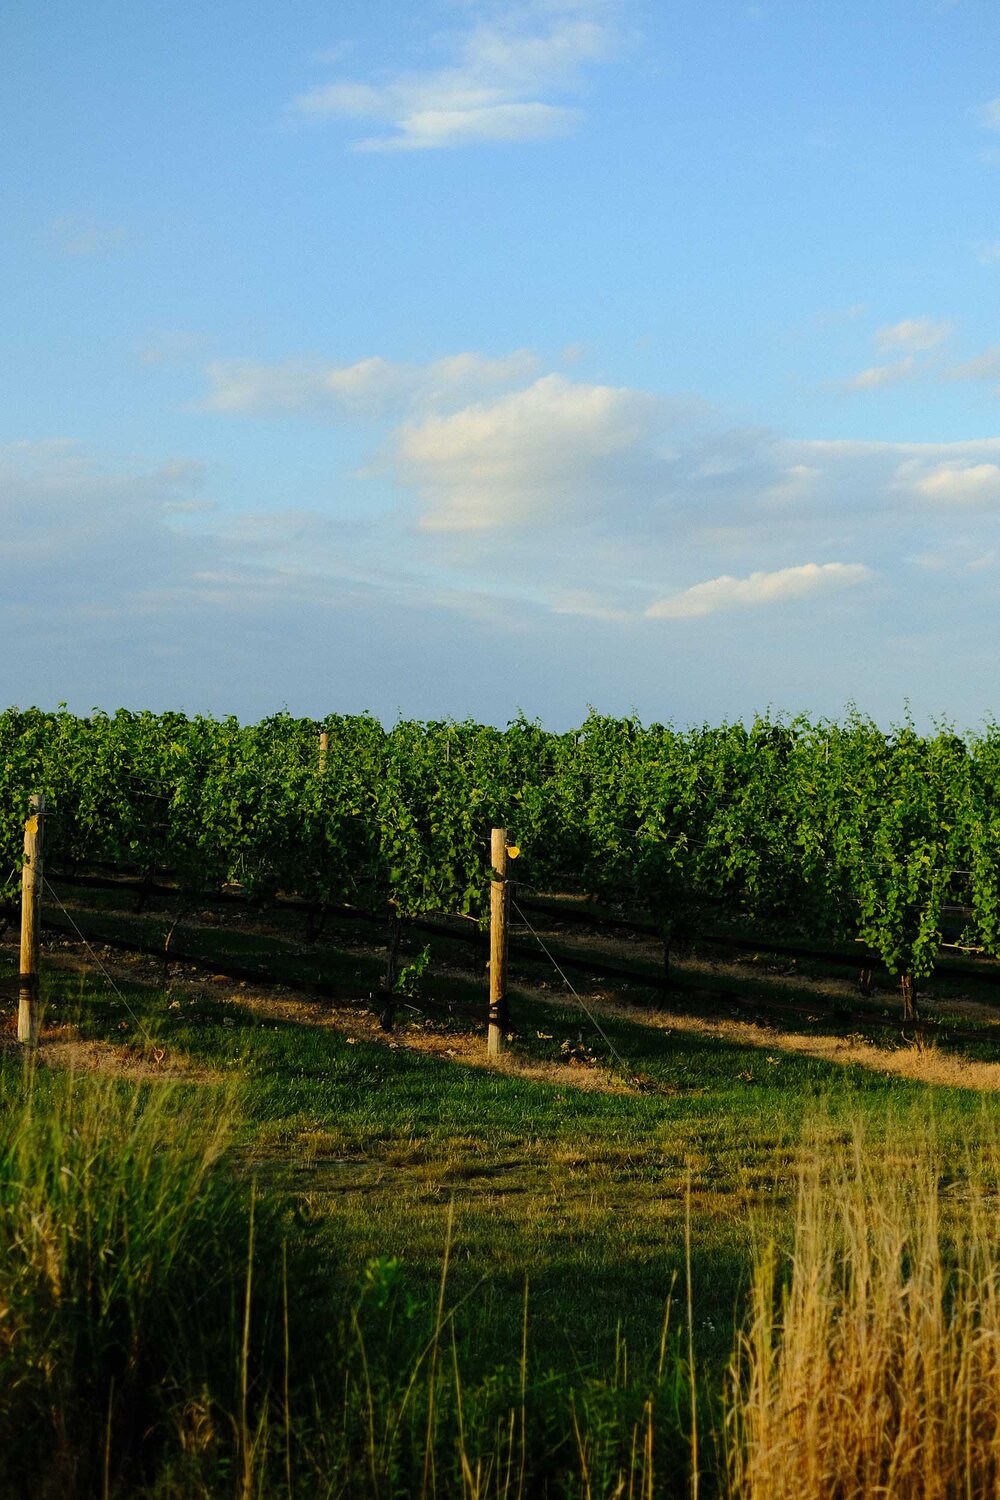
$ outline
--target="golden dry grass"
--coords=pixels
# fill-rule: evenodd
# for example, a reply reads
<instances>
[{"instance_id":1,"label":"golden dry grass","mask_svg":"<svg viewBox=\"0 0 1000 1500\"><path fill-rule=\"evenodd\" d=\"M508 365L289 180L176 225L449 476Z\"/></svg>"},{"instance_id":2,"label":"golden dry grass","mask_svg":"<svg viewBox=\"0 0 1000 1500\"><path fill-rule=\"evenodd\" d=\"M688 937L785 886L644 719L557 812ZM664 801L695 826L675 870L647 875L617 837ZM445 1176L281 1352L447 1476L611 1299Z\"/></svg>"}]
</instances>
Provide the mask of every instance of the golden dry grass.
<instances>
[{"instance_id":1,"label":"golden dry grass","mask_svg":"<svg viewBox=\"0 0 1000 1500\"><path fill-rule=\"evenodd\" d=\"M183 1080L195 1083L220 1083L225 1075L197 1063L185 1054L143 1039L119 1043L98 1039L83 1039L74 1026L61 1025L45 1029L34 1056L34 1062L42 1067L59 1071L90 1073L134 1079ZM25 1051L10 1028L0 1034L0 1052L23 1056Z\"/></svg>"},{"instance_id":2,"label":"golden dry grass","mask_svg":"<svg viewBox=\"0 0 1000 1500\"><path fill-rule=\"evenodd\" d=\"M878 1046L855 1035L844 1037L826 1033L804 1033L737 1019L696 1016L680 1012L629 1007L590 996L587 1003L599 1014L613 1016L661 1030L682 1032L767 1051L793 1053L840 1065L857 1065L885 1075L903 1077L924 1083L986 1091L1000 1090L1000 1063L985 1062L951 1053L925 1042L921 1045Z\"/></svg>"},{"instance_id":3,"label":"golden dry grass","mask_svg":"<svg viewBox=\"0 0 1000 1500\"><path fill-rule=\"evenodd\" d=\"M733 1363L729 1415L729 1475L732 1500L977 1500L1000 1493L1000 1215L995 1189L1000 1153L995 1141L967 1161L960 1212L953 1212L940 1185L942 1164L931 1140L881 1156L859 1142L830 1167L830 1144L819 1142L800 1182L793 1248L786 1262L768 1247L757 1254L750 1320Z\"/></svg>"},{"instance_id":4,"label":"golden dry grass","mask_svg":"<svg viewBox=\"0 0 1000 1500\"><path fill-rule=\"evenodd\" d=\"M878 1046L859 1037L789 1031L778 1027L735 1018L692 1015L680 1011L623 1005L598 988L584 993L588 1008L598 1015L619 1017L633 1025L686 1033L770 1052L793 1053L841 1066L856 1065L881 1074L929 1084L984 1091L1000 1091L1000 1064L972 1059L936 1047L933 1043ZM172 981L173 988L232 1001L260 1015L307 1025L330 1027L357 1039L415 1050L467 1066L490 1068L511 1075L583 1090L620 1094L636 1091L624 1077L602 1066L585 1067L533 1058L514 1048L497 1061L488 1059L478 1030L461 1031L453 1027L444 1032L404 1023L388 1038L371 1015L355 1007L322 1005L279 986L252 987L177 974ZM165 1067L129 1048L96 1043L88 1050L81 1044L72 1051L64 1040L53 1052L51 1062L58 1067L60 1055L100 1072L105 1061L115 1071L163 1071ZM125 965L116 956L104 959L106 969L117 977L135 979L134 965ZM60 953L49 958L58 967L80 968L77 956ZM970 1017L995 1020L995 1011L969 1001ZM188 1067L182 1058L171 1057L164 1070L177 1077ZM552 990L537 990L538 999L552 1004Z\"/></svg>"},{"instance_id":5,"label":"golden dry grass","mask_svg":"<svg viewBox=\"0 0 1000 1500\"><path fill-rule=\"evenodd\" d=\"M350 1039L383 1045L393 1050L413 1050L462 1065L584 1090L618 1094L638 1092L624 1078L599 1065L582 1065L534 1058L517 1049L504 1052L498 1060L487 1057L483 1030L433 1029L423 1023L402 1021L390 1035L384 1032L375 1018L357 1007L339 1007L297 999L284 999L266 991L242 990L230 996L243 1007L259 1015L306 1025L331 1028Z\"/></svg>"}]
</instances>

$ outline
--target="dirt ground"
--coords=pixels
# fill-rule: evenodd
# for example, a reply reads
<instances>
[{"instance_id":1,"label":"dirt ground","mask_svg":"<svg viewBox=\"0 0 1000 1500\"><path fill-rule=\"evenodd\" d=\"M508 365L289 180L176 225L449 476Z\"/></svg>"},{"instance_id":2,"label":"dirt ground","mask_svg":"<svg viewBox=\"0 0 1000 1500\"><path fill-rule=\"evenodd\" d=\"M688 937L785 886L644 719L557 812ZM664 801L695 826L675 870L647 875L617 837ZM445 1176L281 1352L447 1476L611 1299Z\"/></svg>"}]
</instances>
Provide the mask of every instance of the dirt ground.
<instances>
[{"instance_id":1,"label":"dirt ground","mask_svg":"<svg viewBox=\"0 0 1000 1500\"><path fill-rule=\"evenodd\" d=\"M563 1061L536 1059L517 1047L516 1037L499 1060L488 1059L481 1030L434 1022L415 1007L401 1007L397 1028L388 1035L364 1005L333 1005L280 985L259 985L198 971L187 965L173 967L170 992L189 999L200 996L239 1006L265 1019L332 1028L348 1039L415 1051L455 1063L582 1090L624 1094L640 1092L647 1084L626 1067L610 1069L582 1050ZM860 1036L794 1031L759 1021L689 1014L677 1008L625 1006L605 988L583 985L576 990L593 1016L624 1019L632 1025L699 1036L756 1048L767 1054L794 1053L837 1065L856 1065L880 1074L953 1087L992 1091L1000 1090L1000 1063L970 1059L927 1043L877 1045ZM218 1076L125 1022L122 1042L83 1040L70 1025L46 1026L37 1059L45 1066L196 1082L218 1082ZM163 985L160 961L98 946L94 951L64 938L46 944L45 962L73 973L100 973L111 983ZM975 1021L996 1024L1000 1043L1000 1025L995 1008L977 1001L955 999L948 1008ZM549 1002L575 999L556 980L519 988L520 994ZM810 982L818 1000L848 998L856 992L847 978ZM687 966L705 976L747 973L746 966L698 959ZM6 995L0 1049L17 1048L15 1006ZM768 983L783 989L803 982L783 966L767 965Z\"/></svg>"}]
</instances>

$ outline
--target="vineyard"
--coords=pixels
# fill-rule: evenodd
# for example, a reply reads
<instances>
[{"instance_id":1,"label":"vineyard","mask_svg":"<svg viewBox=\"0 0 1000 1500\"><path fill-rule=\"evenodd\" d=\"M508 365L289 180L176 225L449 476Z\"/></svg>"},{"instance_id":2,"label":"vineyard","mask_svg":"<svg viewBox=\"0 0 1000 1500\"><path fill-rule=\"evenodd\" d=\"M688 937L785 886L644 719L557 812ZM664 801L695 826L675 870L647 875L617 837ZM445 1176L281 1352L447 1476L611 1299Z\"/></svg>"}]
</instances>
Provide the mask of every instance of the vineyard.
<instances>
[{"instance_id":1,"label":"vineyard","mask_svg":"<svg viewBox=\"0 0 1000 1500\"><path fill-rule=\"evenodd\" d=\"M841 723L781 719L683 730L591 715L578 730L556 735L522 718L500 730L468 722L400 723L388 730L368 715L309 721L279 714L256 725L170 713L74 714L12 709L0 715L0 826L10 870L3 895L15 895L23 820L31 793L47 798L46 859L64 875L105 865L151 884L165 872L190 901L235 890L259 909L291 893L322 911L344 903L388 921L445 913L485 922L490 900L490 826L508 826L520 847L519 890L586 894L612 911L652 926L663 941L667 972L672 947L724 929L830 946L856 943L900 980L904 1017L916 1015L916 991L947 949L1000 956L1000 727L965 739L946 729L922 736L908 723L888 733L856 714Z\"/></svg>"},{"instance_id":2,"label":"vineyard","mask_svg":"<svg viewBox=\"0 0 1000 1500\"><path fill-rule=\"evenodd\" d=\"M974 736L782 719L683 730L594 715L564 735L519 718L508 726L275 716L257 725L176 714L10 711L0 715L0 1309L0 1493L133 1500L527 1500L828 1500L833 1493L942 1500L997 1492L1000 1080L996 986L1000 975L1000 729ZM499 953L511 1006L493 1010ZM31 910L35 958L25 966L25 913ZM20 1028L26 989L38 1025Z\"/></svg>"}]
</instances>

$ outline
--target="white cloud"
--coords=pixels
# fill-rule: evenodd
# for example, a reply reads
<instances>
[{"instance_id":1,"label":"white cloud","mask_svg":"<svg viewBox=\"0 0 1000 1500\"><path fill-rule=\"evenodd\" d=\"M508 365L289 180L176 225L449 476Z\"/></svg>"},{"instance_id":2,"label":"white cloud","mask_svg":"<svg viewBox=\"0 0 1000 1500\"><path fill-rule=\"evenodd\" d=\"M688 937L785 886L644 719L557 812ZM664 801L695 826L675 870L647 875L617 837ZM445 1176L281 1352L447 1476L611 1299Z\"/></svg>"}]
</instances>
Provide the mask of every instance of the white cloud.
<instances>
[{"instance_id":1,"label":"white cloud","mask_svg":"<svg viewBox=\"0 0 1000 1500\"><path fill-rule=\"evenodd\" d=\"M397 137L369 138L362 144L366 150L410 149L417 150L482 143L520 143L558 138L569 134L581 118L580 110L539 102L501 102L462 109L441 107L413 111L405 118L403 133Z\"/></svg>"},{"instance_id":2,"label":"white cloud","mask_svg":"<svg viewBox=\"0 0 1000 1500\"><path fill-rule=\"evenodd\" d=\"M81 548L98 553L102 547L164 525L169 516L204 508L206 503L197 496L205 478L203 466L195 460L175 458L145 472L111 470L97 462L80 445L69 439L16 442L0 446L0 522L3 526L5 559L15 556L78 560Z\"/></svg>"},{"instance_id":3,"label":"white cloud","mask_svg":"<svg viewBox=\"0 0 1000 1500\"><path fill-rule=\"evenodd\" d=\"M206 409L222 413L266 417L306 414L315 416L350 415L376 418L417 405L461 404L479 393L515 385L531 377L537 368L537 359L525 349L497 358L467 351L419 366L372 356L342 367L300 358L273 363L250 360L216 360L206 366L210 389L203 403Z\"/></svg>"},{"instance_id":4,"label":"white cloud","mask_svg":"<svg viewBox=\"0 0 1000 1500\"><path fill-rule=\"evenodd\" d=\"M950 368L945 372L948 379L959 381L968 380L972 381L990 379L1000 377L1000 346L993 346L981 354Z\"/></svg>"},{"instance_id":5,"label":"white cloud","mask_svg":"<svg viewBox=\"0 0 1000 1500\"><path fill-rule=\"evenodd\" d=\"M983 128L994 131L1000 131L1000 95L978 107L975 112L979 124Z\"/></svg>"},{"instance_id":6,"label":"white cloud","mask_svg":"<svg viewBox=\"0 0 1000 1500\"><path fill-rule=\"evenodd\" d=\"M413 601L492 596L518 613L525 604L564 622L645 629L657 618L680 618L798 598L859 583L870 574L860 563L801 563L802 558L862 558L890 587L899 569L943 554L955 510L963 509L962 551L948 553L938 576L976 578L964 565L1000 544L1000 502L990 498L1000 459L1000 437L951 444L789 440L767 431L726 429L706 407L535 369L535 358L522 352L499 359L469 352L417 366L375 357L341 365L295 360L278 363L223 361L212 366L212 409L271 417L304 412L382 423L371 435L372 464L342 476L335 524L319 498L279 512L274 527L240 516L227 535L216 519L199 527L216 551L266 570L281 563L322 576L412 592ZM375 475L380 493L395 478L399 504L374 516L359 478ZM665 599L664 579L708 580ZM345 526L342 504L354 488L359 516ZM400 557L414 574L404 580Z\"/></svg>"},{"instance_id":7,"label":"white cloud","mask_svg":"<svg viewBox=\"0 0 1000 1500\"><path fill-rule=\"evenodd\" d=\"M675 619L701 617L726 610L754 607L807 597L818 592L828 592L858 585L874 576L869 568L860 564L810 563L769 572L754 572L744 579L726 575L692 586L678 594L656 602L647 608L646 617L657 619Z\"/></svg>"},{"instance_id":8,"label":"white cloud","mask_svg":"<svg viewBox=\"0 0 1000 1500\"><path fill-rule=\"evenodd\" d=\"M0 522L5 540L0 559L0 594L9 608L38 608L40 631L70 637L79 622L116 621L127 615L138 589L179 579L205 559L205 544L190 531L201 524L196 516L213 508L200 493L205 477L201 464L178 458L140 469L102 463L76 442L65 439L7 444L0 448Z\"/></svg>"},{"instance_id":9,"label":"white cloud","mask_svg":"<svg viewBox=\"0 0 1000 1500\"><path fill-rule=\"evenodd\" d=\"M125 230L120 226L101 224L90 218L75 216L64 216L55 220L50 227L50 237L58 249L64 254L76 257L88 257L112 250L121 245L126 238Z\"/></svg>"},{"instance_id":10,"label":"white cloud","mask_svg":"<svg viewBox=\"0 0 1000 1500\"><path fill-rule=\"evenodd\" d=\"M828 455L847 460L876 456L921 457L928 459L935 457L972 457L987 453L1000 453L1000 436L949 442L896 442L884 440L844 439L785 439L785 447L793 452L812 456L813 460Z\"/></svg>"},{"instance_id":11,"label":"white cloud","mask_svg":"<svg viewBox=\"0 0 1000 1500\"><path fill-rule=\"evenodd\" d=\"M47 622L81 617L117 621L164 612L182 623L184 611L194 605L258 615L278 597L323 592L342 600L351 590L376 592L383 598L460 608L466 593L408 579L400 565L393 535L380 552L371 526L333 519L317 510L226 513L200 495L206 475L200 463L177 457L142 471L104 463L71 439L0 445L0 522L5 540L0 559L0 605L39 600Z\"/></svg>"},{"instance_id":12,"label":"white cloud","mask_svg":"<svg viewBox=\"0 0 1000 1500\"><path fill-rule=\"evenodd\" d=\"M649 467L653 434L661 404L648 395L630 389L575 383L551 373L523 389L448 415L432 415L403 427L398 435L397 456L401 477L420 491L426 506L421 524L426 530L461 531L523 526L569 518L586 518L605 511L628 496L640 470Z\"/></svg>"},{"instance_id":13,"label":"white cloud","mask_svg":"<svg viewBox=\"0 0 1000 1500\"><path fill-rule=\"evenodd\" d=\"M97 461L69 442L0 448L0 512L5 538L3 619L10 637L31 642L36 656L8 652L8 700L46 692L54 702L71 685L87 702L192 702L193 683L213 673L213 704L265 712L275 694L313 693L342 705L427 712L428 671L442 687L440 712L470 707L459 686L488 644L480 620L525 643L516 661L502 652L500 700L554 713L552 695L652 705L657 689L695 715L714 672L722 711L733 702L732 660L703 655L704 627L670 626L670 650L664 653L663 620L705 619L723 610L755 649L741 652L738 689L750 700L801 703L825 680L831 709L857 688L857 661L883 666L902 693L936 641L941 650L931 693L947 693L966 645L987 670L1000 541L1000 438L953 444L791 441L765 431L728 431L698 411L638 391L547 377L451 412L413 410L394 435L400 504L373 510L352 478L272 498L257 515L229 506L204 514L205 475L185 458L139 466ZM317 689L315 672L288 675L302 631L340 643ZM832 615L843 674L834 687L815 670L828 644ZM891 660L891 640L915 621L930 644ZM670 695L659 672L693 684L690 702ZM526 700L524 682L533 669L540 696ZM414 491L427 524L414 528ZM172 677L158 671L159 660L176 662ZM940 631L954 627L946 651Z\"/></svg>"},{"instance_id":14,"label":"white cloud","mask_svg":"<svg viewBox=\"0 0 1000 1500\"><path fill-rule=\"evenodd\" d=\"M932 502L950 506L991 506L1000 503L1000 466L994 463L984 462L978 464L970 463L958 465L943 463L917 477L913 477L911 465L904 465L899 475L900 480L911 482L914 489L921 497Z\"/></svg>"},{"instance_id":15,"label":"white cloud","mask_svg":"<svg viewBox=\"0 0 1000 1500\"><path fill-rule=\"evenodd\" d=\"M939 345L950 337L953 331L953 324L947 321L936 321L926 317L906 319L891 325L887 325L877 330L874 339L876 346L886 352L901 350L913 353L925 352Z\"/></svg>"},{"instance_id":16,"label":"white cloud","mask_svg":"<svg viewBox=\"0 0 1000 1500\"><path fill-rule=\"evenodd\" d=\"M579 110L541 96L576 92L583 68L607 60L617 45L617 31L612 22L613 0L562 0L557 6L537 0L503 8L495 19L480 19L455 40L456 61L448 67L399 74L379 83L344 81L313 87L293 102L298 113L311 117L337 116L375 121L380 131L357 142L358 148L372 150L420 150L487 142L518 142L544 140L567 133L579 120Z\"/></svg>"},{"instance_id":17,"label":"white cloud","mask_svg":"<svg viewBox=\"0 0 1000 1500\"><path fill-rule=\"evenodd\" d=\"M855 322L867 313L868 307L866 303L859 301L839 307L823 309L814 314L810 321L812 326L820 330L827 330L837 328L844 324Z\"/></svg>"},{"instance_id":18,"label":"white cloud","mask_svg":"<svg viewBox=\"0 0 1000 1500\"><path fill-rule=\"evenodd\" d=\"M879 328L873 336L874 347L885 354L900 353L903 357L883 364L876 364L862 370L845 382L846 389L863 391L885 388L924 376L928 371L928 362L918 360L917 356L928 353L946 341L953 333L953 324L924 317L907 319Z\"/></svg>"},{"instance_id":19,"label":"white cloud","mask_svg":"<svg viewBox=\"0 0 1000 1500\"><path fill-rule=\"evenodd\" d=\"M882 388L900 383L910 379L918 372L913 355L908 355L904 359L888 364L868 367L846 381L848 389L867 390Z\"/></svg>"},{"instance_id":20,"label":"white cloud","mask_svg":"<svg viewBox=\"0 0 1000 1500\"><path fill-rule=\"evenodd\" d=\"M764 493L768 500L778 505L791 505L800 504L812 496L822 475L820 470L814 466L803 464L793 464L786 469L778 481L767 487Z\"/></svg>"},{"instance_id":21,"label":"white cloud","mask_svg":"<svg viewBox=\"0 0 1000 1500\"><path fill-rule=\"evenodd\" d=\"M313 61L320 64L339 64L352 52L354 44L349 40L343 40L321 49L313 54Z\"/></svg>"},{"instance_id":22,"label":"white cloud","mask_svg":"<svg viewBox=\"0 0 1000 1500\"><path fill-rule=\"evenodd\" d=\"M591 590L580 589L576 590L559 591L553 597L551 603L552 612L559 615L567 615L607 622L626 622L632 618L632 612L609 604L602 596Z\"/></svg>"}]
</instances>

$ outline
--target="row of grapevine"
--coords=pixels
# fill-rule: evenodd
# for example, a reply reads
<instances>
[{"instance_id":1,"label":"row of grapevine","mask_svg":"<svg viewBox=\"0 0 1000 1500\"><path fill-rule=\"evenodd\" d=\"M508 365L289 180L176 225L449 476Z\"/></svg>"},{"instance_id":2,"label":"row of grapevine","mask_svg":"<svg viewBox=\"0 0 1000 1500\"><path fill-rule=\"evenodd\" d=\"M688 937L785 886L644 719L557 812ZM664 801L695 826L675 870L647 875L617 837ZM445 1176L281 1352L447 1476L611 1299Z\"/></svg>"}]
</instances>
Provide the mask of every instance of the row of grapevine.
<instances>
[{"instance_id":1,"label":"row of grapevine","mask_svg":"<svg viewBox=\"0 0 1000 1500\"><path fill-rule=\"evenodd\" d=\"M522 718L502 730L469 722L401 723L388 730L370 716L332 717L321 722L279 715L247 727L235 720L120 711L112 715L10 709L0 715L0 846L16 878L21 823L29 793L42 790L55 810L46 834L50 860L64 868L101 861L148 871L169 869L186 891L208 893L233 880L262 902L277 890L410 914L446 910L483 918L488 901L490 825L509 826L524 851L521 877L541 889L583 889L659 923L666 942L733 919L815 940L862 940L910 984L931 973L941 946L946 906L962 907L966 942L996 956L1000 947L1000 728L963 738L946 729L920 736L909 723L887 733L857 714L839 723L779 719L683 730L591 715L578 731L555 735ZM317 751L321 728L329 744L322 766Z\"/></svg>"}]
</instances>

